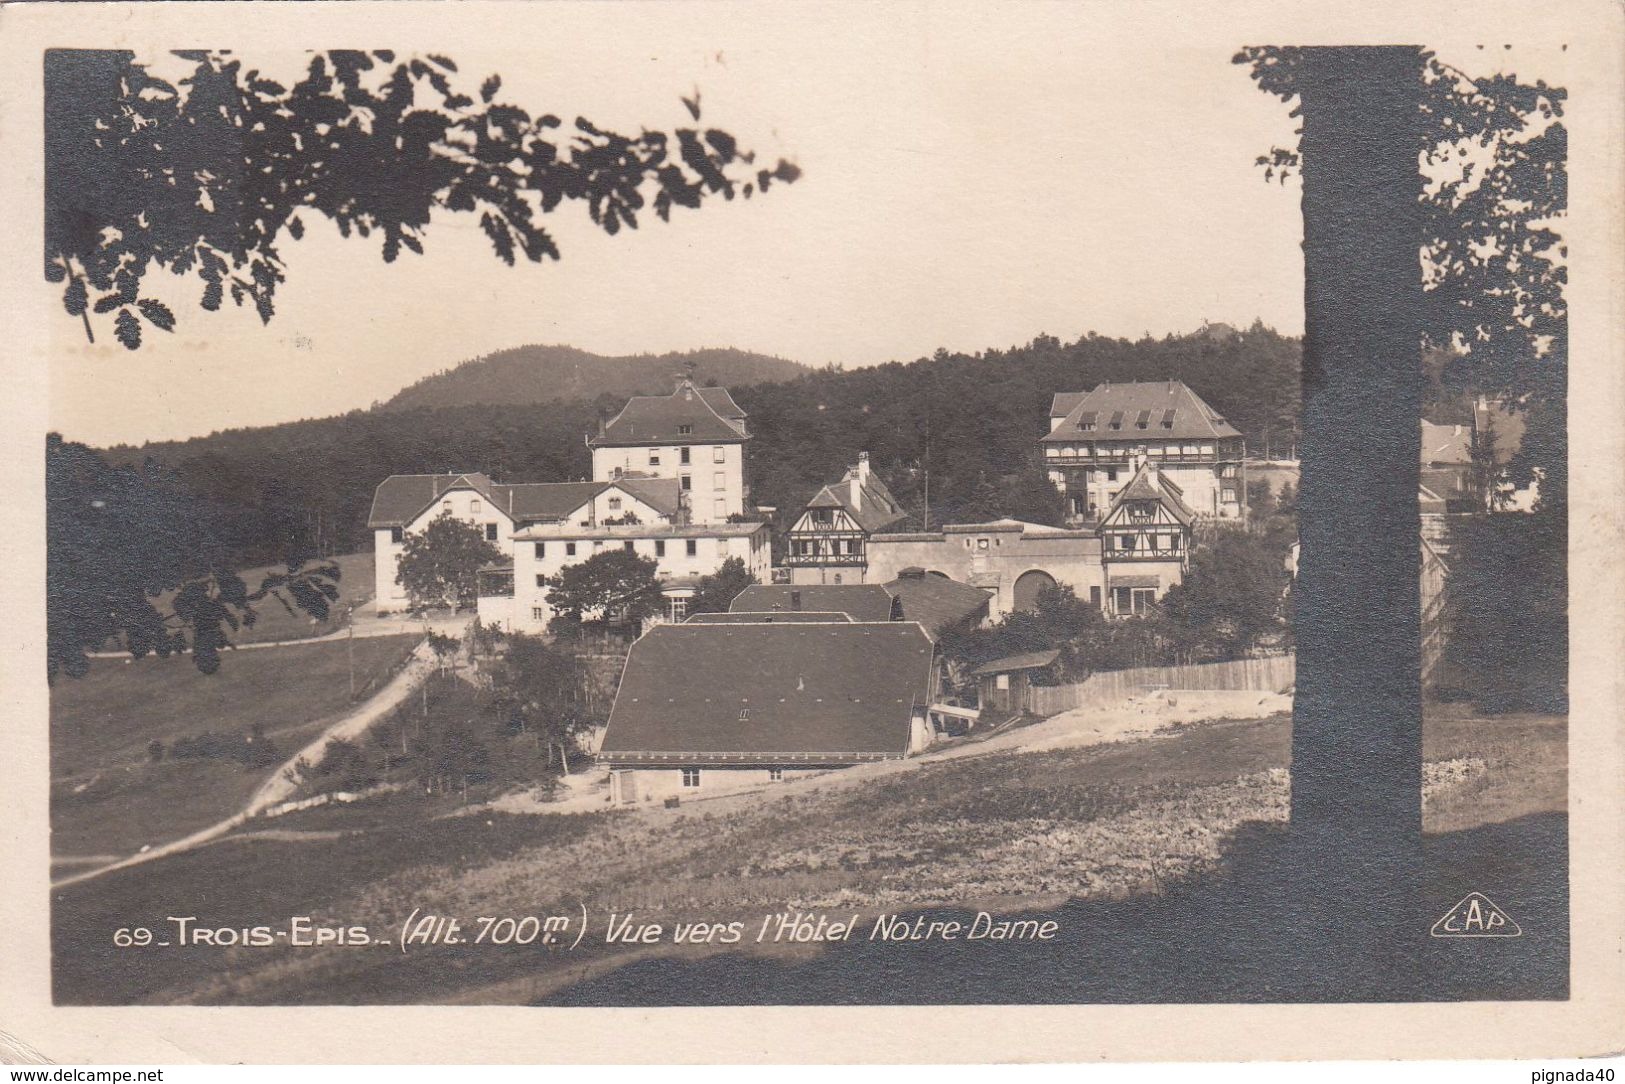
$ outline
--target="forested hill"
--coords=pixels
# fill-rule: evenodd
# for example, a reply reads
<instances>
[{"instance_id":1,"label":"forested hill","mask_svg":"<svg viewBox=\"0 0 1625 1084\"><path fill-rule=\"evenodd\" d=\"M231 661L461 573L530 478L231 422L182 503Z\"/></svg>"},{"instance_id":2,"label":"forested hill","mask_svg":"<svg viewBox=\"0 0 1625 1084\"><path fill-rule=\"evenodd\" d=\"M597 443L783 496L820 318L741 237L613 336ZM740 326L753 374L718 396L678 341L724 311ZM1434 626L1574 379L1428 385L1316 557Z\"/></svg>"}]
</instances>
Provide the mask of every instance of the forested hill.
<instances>
[{"instance_id":1,"label":"forested hill","mask_svg":"<svg viewBox=\"0 0 1625 1084\"><path fill-rule=\"evenodd\" d=\"M968 355L939 352L934 358L851 370L809 370L791 380L755 385L732 384L735 399L750 415L749 459L754 500L790 513L865 450L899 499L912 509L921 508L929 465L931 516L937 522L1006 513L1039 518L1048 490L1036 457L1036 439L1045 431L1052 393L1087 389L1102 381L1183 379L1245 435L1256 452L1289 447L1298 417L1300 342L1256 325L1226 338L1202 334L1134 342L1090 336L1068 344L1045 335L1022 347ZM391 473L482 471L500 481L573 480L591 473L584 436L623 403L624 395L608 394L540 403L359 411L333 418L221 433L188 441L115 449L107 457L119 463L150 459L171 469L212 505L218 531L244 563L276 559L294 549L343 554L372 544L365 523L374 486ZM701 382L729 383L702 365L696 375Z\"/></svg>"},{"instance_id":2,"label":"forested hill","mask_svg":"<svg viewBox=\"0 0 1625 1084\"><path fill-rule=\"evenodd\" d=\"M636 394L656 394L670 390L675 376L692 366L699 379L728 386L790 380L809 372L808 368L790 360L732 349L705 349L688 352L608 358L571 347L554 345L525 345L473 359L414 383L374 409L392 411L491 404L534 404L557 400L592 399L600 395L626 397Z\"/></svg>"}]
</instances>

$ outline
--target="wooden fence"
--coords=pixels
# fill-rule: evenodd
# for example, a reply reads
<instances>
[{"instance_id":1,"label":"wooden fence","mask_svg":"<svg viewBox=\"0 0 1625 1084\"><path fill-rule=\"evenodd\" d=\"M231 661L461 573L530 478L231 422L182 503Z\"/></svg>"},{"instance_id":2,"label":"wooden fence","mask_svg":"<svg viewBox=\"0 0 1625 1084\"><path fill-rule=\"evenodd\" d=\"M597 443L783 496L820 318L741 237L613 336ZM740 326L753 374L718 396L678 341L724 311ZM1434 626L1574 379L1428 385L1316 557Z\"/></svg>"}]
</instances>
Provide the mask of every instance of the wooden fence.
<instances>
[{"instance_id":1,"label":"wooden fence","mask_svg":"<svg viewBox=\"0 0 1625 1084\"><path fill-rule=\"evenodd\" d=\"M1077 708L1113 704L1150 689L1163 688L1182 690L1242 690L1283 691L1295 683L1295 655L1288 654L1216 663L1169 667L1152 667L1097 672L1081 683L1052 686L1033 686L1030 690L1031 712L1046 717Z\"/></svg>"}]
</instances>

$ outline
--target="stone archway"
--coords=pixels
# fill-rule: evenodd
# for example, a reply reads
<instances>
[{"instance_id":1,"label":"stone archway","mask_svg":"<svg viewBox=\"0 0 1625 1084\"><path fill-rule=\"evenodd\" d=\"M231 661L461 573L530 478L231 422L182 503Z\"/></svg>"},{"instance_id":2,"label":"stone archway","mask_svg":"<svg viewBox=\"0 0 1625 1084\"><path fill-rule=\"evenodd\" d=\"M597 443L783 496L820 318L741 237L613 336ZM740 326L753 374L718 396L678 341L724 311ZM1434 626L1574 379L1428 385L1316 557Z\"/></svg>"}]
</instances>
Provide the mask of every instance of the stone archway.
<instances>
[{"instance_id":1,"label":"stone archway","mask_svg":"<svg viewBox=\"0 0 1625 1084\"><path fill-rule=\"evenodd\" d=\"M1047 587L1057 587L1057 581L1048 573L1039 569L1033 569L1024 573L1015 580L1012 589L1014 611L1036 611L1040 592Z\"/></svg>"}]
</instances>

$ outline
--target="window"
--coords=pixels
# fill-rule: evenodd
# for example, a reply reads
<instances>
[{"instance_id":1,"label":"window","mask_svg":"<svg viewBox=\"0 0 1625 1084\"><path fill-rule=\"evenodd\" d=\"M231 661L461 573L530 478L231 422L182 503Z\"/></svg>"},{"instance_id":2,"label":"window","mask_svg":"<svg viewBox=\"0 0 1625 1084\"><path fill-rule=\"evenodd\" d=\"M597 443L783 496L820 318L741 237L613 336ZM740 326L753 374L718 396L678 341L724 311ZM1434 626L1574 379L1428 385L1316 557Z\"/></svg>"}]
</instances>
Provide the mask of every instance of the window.
<instances>
[{"instance_id":1,"label":"window","mask_svg":"<svg viewBox=\"0 0 1625 1084\"><path fill-rule=\"evenodd\" d=\"M1097 585L1089 588L1089 599L1091 604L1098 608L1101 603L1101 587Z\"/></svg>"},{"instance_id":2,"label":"window","mask_svg":"<svg viewBox=\"0 0 1625 1084\"><path fill-rule=\"evenodd\" d=\"M681 786L684 788L698 788L700 785L700 769L696 768L683 768L681 771Z\"/></svg>"},{"instance_id":3,"label":"window","mask_svg":"<svg viewBox=\"0 0 1625 1084\"><path fill-rule=\"evenodd\" d=\"M670 615L673 622L680 622L687 616L688 604L688 600L683 598L672 598L670 601Z\"/></svg>"},{"instance_id":4,"label":"window","mask_svg":"<svg viewBox=\"0 0 1625 1084\"><path fill-rule=\"evenodd\" d=\"M691 477L687 474L680 475L680 489L685 492L690 491L691 489Z\"/></svg>"},{"instance_id":5,"label":"window","mask_svg":"<svg viewBox=\"0 0 1625 1084\"><path fill-rule=\"evenodd\" d=\"M836 585L841 585L843 581L842 580L842 573L835 573L833 577L833 583Z\"/></svg>"},{"instance_id":6,"label":"window","mask_svg":"<svg viewBox=\"0 0 1625 1084\"><path fill-rule=\"evenodd\" d=\"M575 556L577 552L577 544L574 542L568 542L565 547L567 556Z\"/></svg>"},{"instance_id":7,"label":"window","mask_svg":"<svg viewBox=\"0 0 1625 1084\"><path fill-rule=\"evenodd\" d=\"M404 528L400 526L391 527L391 543L402 543L404 540Z\"/></svg>"},{"instance_id":8,"label":"window","mask_svg":"<svg viewBox=\"0 0 1625 1084\"><path fill-rule=\"evenodd\" d=\"M543 559L546 555L546 543L538 541L534 545L534 556L538 559Z\"/></svg>"},{"instance_id":9,"label":"window","mask_svg":"<svg viewBox=\"0 0 1625 1084\"><path fill-rule=\"evenodd\" d=\"M498 524L494 523L489 523L485 525L485 536L488 541L498 541Z\"/></svg>"},{"instance_id":10,"label":"window","mask_svg":"<svg viewBox=\"0 0 1625 1084\"><path fill-rule=\"evenodd\" d=\"M678 429L679 435L692 435L692 424L679 424Z\"/></svg>"},{"instance_id":11,"label":"window","mask_svg":"<svg viewBox=\"0 0 1625 1084\"><path fill-rule=\"evenodd\" d=\"M715 446L713 449L713 463L721 464L725 462L725 446Z\"/></svg>"},{"instance_id":12,"label":"window","mask_svg":"<svg viewBox=\"0 0 1625 1084\"><path fill-rule=\"evenodd\" d=\"M714 481L713 488L717 490L723 490L726 486L726 481L725 472L714 472Z\"/></svg>"},{"instance_id":13,"label":"window","mask_svg":"<svg viewBox=\"0 0 1625 1084\"><path fill-rule=\"evenodd\" d=\"M727 514L727 503L725 499L719 498L714 501L714 515L724 518Z\"/></svg>"},{"instance_id":14,"label":"window","mask_svg":"<svg viewBox=\"0 0 1625 1084\"><path fill-rule=\"evenodd\" d=\"M612 497L608 499L608 507L610 511L619 511L622 506L622 501L620 497Z\"/></svg>"},{"instance_id":15,"label":"window","mask_svg":"<svg viewBox=\"0 0 1625 1084\"><path fill-rule=\"evenodd\" d=\"M782 767L772 767L768 769L768 778L770 782L782 782L784 778L784 771Z\"/></svg>"},{"instance_id":16,"label":"window","mask_svg":"<svg viewBox=\"0 0 1625 1084\"><path fill-rule=\"evenodd\" d=\"M660 465L660 457L658 452L650 451L648 458L648 464L653 467Z\"/></svg>"},{"instance_id":17,"label":"window","mask_svg":"<svg viewBox=\"0 0 1625 1084\"><path fill-rule=\"evenodd\" d=\"M546 586L546 578L544 574L537 573L535 577L535 583L537 588L542 588Z\"/></svg>"},{"instance_id":18,"label":"window","mask_svg":"<svg viewBox=\"0 0 1625 1084\"><path fill-rule=\"evenodd\" d=\"M654 544L656 557L665 557L665 540L661 539L656 539Z\"/></svg>"},{"instance_id":19,"label":"window","mask_svg":"<svg viewBox=\"0 0 1625 1084\"><path fill-rule=\"evenodd\" d=\"M680 449L679 456L679 460L682 465L688 465L691 461L691 449L685 446Z\"/></svg>"},{"instance_id":20,"label":"window","mask_svg":"<svg viewBox=\"0 0 1625 1084\"><path fill-rule=\"evenodd\" d=\"M1109 482L1115 482L1118 478L1118 470L1115 468L1108 468L1106 471L1106 480Z\"/></svg>"},{"instance_id":21,"label":"window","mask_svg":"<svg viewBox=\"0 0 1625 1084\"><path fill-rule=\"evenodd\" d=\"M986 551L989 547L989 540L986 538L978 538L976 541L976 549Z\"/></svg>"},{"instance_id":22,"label":"window","mask_svg":"<svg viewBox=\"0 0 1625 1084\"><path fill-rule=\"evenodd\" d=\"M538 606L531 609L532 620L538 622L544 622L547 618L545 607Z\"/></svg>"},{"instance_id":23,"label":"window","mask_svg":"<svg viewBox=\"0 0 1625 1084\"><path fill-rule=\"evenodd\" d=\"M452 503L449 499L442 502L442 512L449 515L452 511Z\"/></svg>"},{"instance_id":24,"label":"window","mask_svg":"<svg viewBox=\"0 0 1625 1084\"><path fill-rule=\"evenodd\" d=\"M1008 690L1010 687L1010 675L1007 673L1001 673L996 675L995 680L995 687L1000 690Z\"/></svg>"},{"instance_id":25,"label":"window","mask_svg":"<svg viewBox=\"0 0 1625 1084\"><path fill-rule=\"evenodd\" d=\"M479 513L482 509L481 501L478 499L472 499L470 502L470 511L473 513Z\"/></svg>"},{"instance_id":26,"label":"window","mask_svg":"<svg viewBox=\"0 0 1625 1084\"><path fill-rule=\"evenodd\" d=\"M635 553L635 542L632 540L627 540L623 542L623 547L626 552L631 553Z\"/></svg>"},{"instance_id":27,"label":"window","mask_svg":"<svg viewBox=\"0 0 1625 1084\"><path fill-rule=\"evenodd\" d=\"M688 539L685 544L686 556L693 557L697 555L697 540L693 539Z\"/></svg>"}]
</instances>

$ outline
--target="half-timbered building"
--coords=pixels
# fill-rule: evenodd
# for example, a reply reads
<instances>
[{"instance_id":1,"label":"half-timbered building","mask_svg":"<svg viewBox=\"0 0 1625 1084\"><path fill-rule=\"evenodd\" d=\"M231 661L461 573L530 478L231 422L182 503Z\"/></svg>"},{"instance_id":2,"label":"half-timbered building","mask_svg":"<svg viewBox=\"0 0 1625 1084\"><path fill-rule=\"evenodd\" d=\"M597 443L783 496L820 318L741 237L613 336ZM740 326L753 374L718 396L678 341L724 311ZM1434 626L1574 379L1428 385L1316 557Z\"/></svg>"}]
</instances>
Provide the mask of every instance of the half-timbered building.
<instances>
[{"instance_id":1,"label":"half-timbered building","mask_svg":"<svg viewBox=\"0 0 1625 1084\"><path fill-rule=\"evenodd\" d=\"M871 472L868 453L860 453L858 460L838 482L822 487L811 499L787 534L784 561L792 584L836 584L865 582L869 536L905 518L904 510L877 475Z\"/></svg>"},{"instance_id":2,"label":"half-timbered building","mask_svg":"<svg viewBox=\"0 0 1625 1084\"><path fill-rule=\"evenodd\" d=\"M1120 616L1139 615L1145 613L1169 588L1181 582L1189 559L1194 512L1184 503L1180 489L1154 462L1140 461L1127 484L1118 493L1100 523L1101 557L1105 573L1108 612Z\"/></svg>"}]
</instances>

